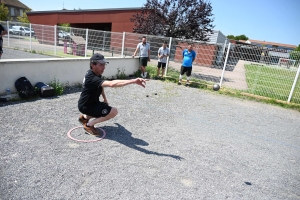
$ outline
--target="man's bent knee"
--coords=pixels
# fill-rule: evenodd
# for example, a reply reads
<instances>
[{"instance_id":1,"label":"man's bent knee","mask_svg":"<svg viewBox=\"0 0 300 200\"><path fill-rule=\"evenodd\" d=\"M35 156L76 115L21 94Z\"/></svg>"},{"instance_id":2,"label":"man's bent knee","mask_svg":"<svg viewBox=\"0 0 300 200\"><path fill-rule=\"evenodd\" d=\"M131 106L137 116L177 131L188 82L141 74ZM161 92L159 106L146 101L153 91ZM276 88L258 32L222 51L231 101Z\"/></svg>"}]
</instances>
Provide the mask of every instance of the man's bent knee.
<instances>
[{"instance_id":1,"label":"man's bent knee","mask_svg":"<svg viewBox=\"0 0 300 200\"><path fill-rule=\"evenodd\" d=\"M109 114L111 117L115 117L118 113L118 110L115 108L113 106Z\"/></svg>"}]
</instances>

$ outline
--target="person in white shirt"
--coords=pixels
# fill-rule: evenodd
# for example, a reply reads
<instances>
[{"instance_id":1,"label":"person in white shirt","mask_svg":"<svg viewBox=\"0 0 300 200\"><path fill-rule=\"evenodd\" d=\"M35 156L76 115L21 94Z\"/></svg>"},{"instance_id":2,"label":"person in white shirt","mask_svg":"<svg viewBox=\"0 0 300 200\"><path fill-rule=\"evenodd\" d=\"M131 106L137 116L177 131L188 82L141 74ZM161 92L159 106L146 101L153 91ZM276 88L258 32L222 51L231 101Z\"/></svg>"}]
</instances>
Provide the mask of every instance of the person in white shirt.
<instances>
[{"instance_id":1,"label":"person in white shirt","mask_svg":"<svg viewBox=\"0 0 300 200\"><path fill-rule=\"evenodd\" d=\"M157 73L157 77L159 77L160 72L160 68L162 68L162 77L164 77L165 67L166 69L167 57L169 56L170 52L169 48L167 46L167 42L164 42L162 46L162 47L159 48L158 53L158 58Z\"/></svg>"},{"instance_id":2,"label":"person in white shirt","mask_svg":"<svg viewBox=\"0 0 300 200\"><path fill-rule=\"evenodd\" d=\"M145 69L147 65L147 62L150 61L150 44L146 42L146 38L147 37L143 36L142 40L143 41L138 44L136 49L133 55L131 56L134 58L139 50L140 57L139 60L140 61L141 75L142 78L146 78L147 74L146 70Z\"/></svg>"}]
</instances>

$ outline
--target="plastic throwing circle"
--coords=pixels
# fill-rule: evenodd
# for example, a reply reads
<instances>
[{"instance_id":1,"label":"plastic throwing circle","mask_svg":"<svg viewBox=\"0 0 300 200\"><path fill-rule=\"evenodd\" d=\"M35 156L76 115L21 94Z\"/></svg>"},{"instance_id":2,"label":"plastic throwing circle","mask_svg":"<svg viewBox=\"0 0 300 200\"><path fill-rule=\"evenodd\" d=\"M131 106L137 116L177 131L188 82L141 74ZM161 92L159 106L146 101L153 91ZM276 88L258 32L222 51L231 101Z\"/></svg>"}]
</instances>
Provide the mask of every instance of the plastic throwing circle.
<instances>
[{"instance_id":1,"label":"plastic throwing circle","mask_svg":"<svg viewBox=\"0 0 300 200\"><path fill-rule=\"evenodd\" d=\"M68 131L67 136L71 139L78 142L87 142L85 143L90 142L94 142L102 140L106 135L106 133L102 128L98 127L95 129L98 129L102 131L103 133L102 137L94 140L80 140L72 137L71 134L72 131L79 128L83 128L83 126L80 126L73 128Z\"/></svg>"}]
</instances>

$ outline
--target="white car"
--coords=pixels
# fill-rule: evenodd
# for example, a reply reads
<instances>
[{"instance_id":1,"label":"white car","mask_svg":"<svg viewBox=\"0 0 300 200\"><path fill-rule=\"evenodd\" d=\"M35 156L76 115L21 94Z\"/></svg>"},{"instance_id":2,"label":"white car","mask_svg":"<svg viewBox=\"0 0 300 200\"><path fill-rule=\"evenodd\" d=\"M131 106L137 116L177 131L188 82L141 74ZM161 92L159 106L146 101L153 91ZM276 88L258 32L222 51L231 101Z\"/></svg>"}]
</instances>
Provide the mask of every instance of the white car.
<instances>
[{"instance_id":1,"label":"white car","mask_svg":"<svg viewBox=\"0 0 300 200\"><path fill-rule=\"evenodd\" d=\"M30 28L25 27L21 27L19 28L22 35L25 36L27 35L28 36L30 35L30 31L32 36L34 35L34 31L29 29Z\"/></svg>"},{"instance_id":2,"label":"white car","mask_svg":"<svg viewBox=\"0 0 300 200\"><path fill-rule=\"evenodd\" d=\"M18 35L20 34L20 32L19 28L12 26L13 27L9 29L9 34Z\"/></svg>"},{"instance_id":3,"label":"white car","mask_svg":"<svg viewBox=\"0 0 300 200\"><path fill-rule=\"evenodd\" d=\"M60 30L58 33L58 35L60 39L64 39L69 40L71 35L74 36L74 34L73 33L69 33L65 31Z\"/></svg>"}]
</instances>

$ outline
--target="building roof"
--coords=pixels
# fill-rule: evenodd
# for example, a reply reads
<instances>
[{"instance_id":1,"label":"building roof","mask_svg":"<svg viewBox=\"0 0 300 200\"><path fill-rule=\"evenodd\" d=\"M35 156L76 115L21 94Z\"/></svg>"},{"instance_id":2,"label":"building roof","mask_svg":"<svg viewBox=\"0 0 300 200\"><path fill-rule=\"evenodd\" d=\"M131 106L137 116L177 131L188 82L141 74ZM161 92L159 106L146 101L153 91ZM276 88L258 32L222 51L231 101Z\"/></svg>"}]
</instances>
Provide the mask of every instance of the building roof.
<instances>
[{"instance_id":1,"label":"building roof","mask_svg":"<svg viewBox=\"0 0 300 200\"><path fill-rule=\"evenodd\" d=\"M8 6L16 7L26 9L31 9L24 4L18 0L0 0L0 4L1 3Z\"/></svg>"},{"instance_id":2,"label":"building roof","mask_svg":"<svg viewBox=\"0 0 300 200\"><path fill-rule=\"evenodd\" d=\"M143 8L139 7L135 7L131 8L115 8L99 9L89 9L73 10L69 10L65 9L61 10L43 11L33 11L26 13L30 15L31 14L41 14L46 13L44 14L48 13L46 14L53 13L72 13L89 12L96 12L113 11L123 11L121 10L125 11L136 10L140 10Z\"/></svg>"},{"instance_id":3,"label":"building roof","mask_svg":"<svg viewBox=\"0 0 300 200\"><path fill-rule=\"evenodd\" d=\"M285 47L294 48L294 49L298 47L295 45L286 44L271 42L256 40L249 39L248 41L250 41L252 43L256 43L268 45L278 46Z\"/></svg>"}]
</instances>

